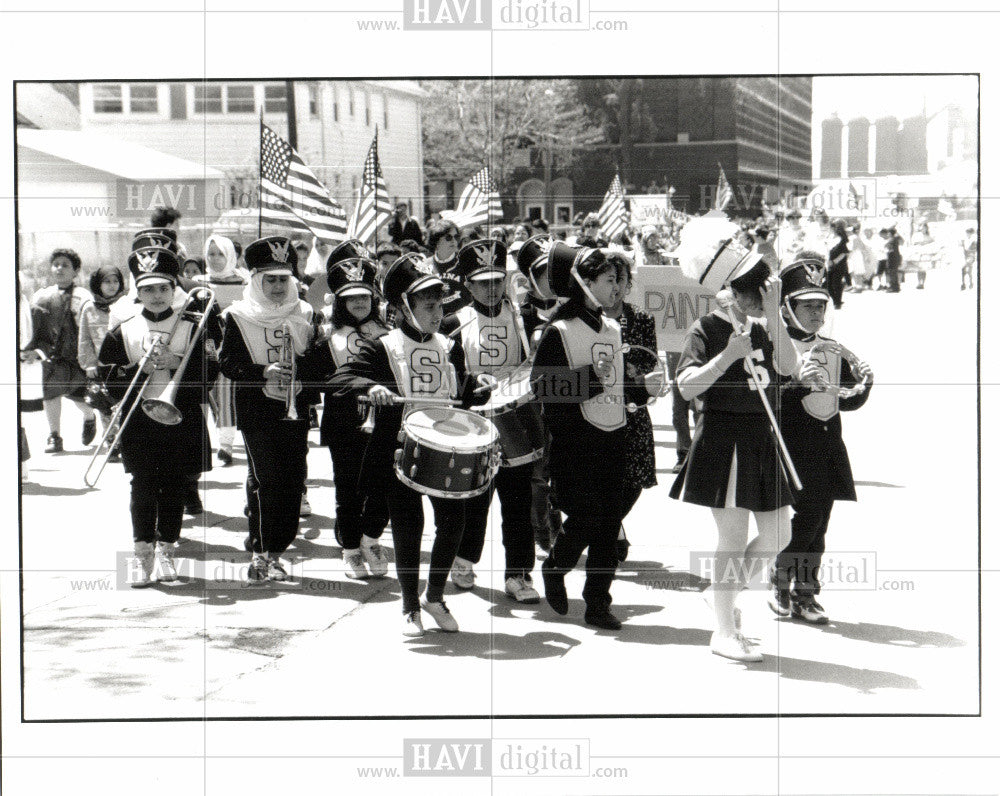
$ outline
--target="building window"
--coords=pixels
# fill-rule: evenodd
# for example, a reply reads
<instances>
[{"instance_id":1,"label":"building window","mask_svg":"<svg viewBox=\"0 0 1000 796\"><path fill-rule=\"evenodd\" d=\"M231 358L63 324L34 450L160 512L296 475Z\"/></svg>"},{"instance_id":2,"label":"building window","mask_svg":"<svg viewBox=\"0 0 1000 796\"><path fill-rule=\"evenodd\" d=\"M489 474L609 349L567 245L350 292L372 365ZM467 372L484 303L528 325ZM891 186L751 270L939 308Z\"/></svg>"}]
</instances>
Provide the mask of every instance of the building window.
<instances>
[{"instance_id":1,"label":"building window","mask_svg":"<svg viewBox=\"0 0 1000 796\"><path fill-rule=\"evenodd\" d=\"M130 113L136 114L147 113L158 113L158 87L154 84L135 84L128 86Z\"/></svg>"},{"instance_id":2,"label":"building window","mask_svg":"<svg viewBox=\"0 0 1000 796\"><path fill-rule=\"evenodd\" d=\"M332 98L333 122L339 122L339 110L338 93L338 89L336 85L332 86Z\"/></svg>"},{"instance_id":3,"label":"building window","mask_svg":"<svg viewBox=\"0 0 1000 796\"><path fill-rule=\"evenodd\" d=\"M264 109L265 113L285 113L287 109L287 98L286 87L282 84L266 84L264 87ZM318 92L316 86L310 86L310 115L317 115L318 97Z\"/></svg>"},{"instance_id":4,"label":"building window","mask_svg":"<svg viewBox=\"0 0 1000 796\"><path fill-rule=\"evenodd\" d=\"M256 107L254 96L254 86L251 84L226 85L226 113L255 113Z\"/></svg>"},{"instance_id":5,"label":"building window","mask_svg":"<svg viewBox=\"0 0 1000 796\"><path fill-rule=\"evenodd\" d=\"M318 86L314 85L308 85L309 109L310 116L315 117L319 117L319 93Z\"/></svg>"},{"instance_id":6,"label":"building window","mask_svg":"<svg viewBox=\"0 0 1000 796\"><path fill-rule=\"evenodd\" d=\"M365 116L365 126L371 126L371 100L370 95L364 94Z\"/></svg>"},{"instance_id":7,"label":"building window","mask_svg":"<svg viewBox=\"0 0 1000 796\"><path fill-rule=\"evenodd\" d=\"M93 105L95 113L123 113L122 87L120 84L95 84L93 87Z\"/></svg>"},{"instance_id":8,"label":"building window","mask_svg":"<svg viewBox=\"0 0 1000 796\"><path fill-rule=\"evenodd\" d=\"M354 93L353 89L348 88L349 106L349 114L352 119L355 115L355 104Z\"/></svg>"},{"instance_id":9,"label":"building window","mask_svg":"<svg viewBox=\"0 0 1000 796\"><path fill-rule=\"evenodd\" d=\"M382 96L383 112L383 129L388 131L389 127L389 105L387 96Z\"/></svg>"},{"instance_id":10,"label":"building window","mask_svg":"<svg viewBox=\"0 0 1000 796\"><path fill-rule=\"evenodd\" d=\"M194 113L223 113L223 108L222 98L223 90L221 84L213 84L202 83L194 85Z\"/></svg>"}]
</instances>

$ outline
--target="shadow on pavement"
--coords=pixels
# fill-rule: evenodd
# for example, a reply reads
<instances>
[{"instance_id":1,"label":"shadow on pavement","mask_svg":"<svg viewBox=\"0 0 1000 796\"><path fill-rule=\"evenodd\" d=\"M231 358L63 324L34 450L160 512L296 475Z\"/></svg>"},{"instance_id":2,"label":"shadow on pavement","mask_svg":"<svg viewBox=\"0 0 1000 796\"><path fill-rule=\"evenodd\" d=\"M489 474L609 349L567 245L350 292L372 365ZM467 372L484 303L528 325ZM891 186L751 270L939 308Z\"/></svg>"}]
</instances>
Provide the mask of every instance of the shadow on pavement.
<instances>
[{"instance_id":1,"label":"shadow on pavement","mask_svg":"<svg viewBox=\"0 0 1000 796\"><path fill-rule=\"evenodd\" d=\"M579 645L580 641L560 633L548 631L535 631L522 635L479 633L470 632L448 633L430 629L425 635L406 644L407 649L416 653L454 657L471 657L492 660L519 660L563 657L574 647Z\"/></svg>"},{"instance_id":2,"label":"shadow on pavement","mask_svg":"<svg viewBox=\"0 0 1000 796\"><path fill-rule=\"evenodd\" d=\"M24 481L21 485L22 495L59 497L86 494L95 491L90 488L86 487L79 488L48 486Z\"/></svg>"},{"instance_id":3,"label":"shadow on pavement","mask_svg":"<svg viewBox=\"0 0 1000 796\"><path fill-rule=\"evenodd\" d=\"M912 648L924 647L951 648L967 646L965 642L944 632L915 630L895 626L866 623L850 623L831 620L830 624L815 626L820 632L835 634L847 639Z\"/></svg>"}]
</instances>

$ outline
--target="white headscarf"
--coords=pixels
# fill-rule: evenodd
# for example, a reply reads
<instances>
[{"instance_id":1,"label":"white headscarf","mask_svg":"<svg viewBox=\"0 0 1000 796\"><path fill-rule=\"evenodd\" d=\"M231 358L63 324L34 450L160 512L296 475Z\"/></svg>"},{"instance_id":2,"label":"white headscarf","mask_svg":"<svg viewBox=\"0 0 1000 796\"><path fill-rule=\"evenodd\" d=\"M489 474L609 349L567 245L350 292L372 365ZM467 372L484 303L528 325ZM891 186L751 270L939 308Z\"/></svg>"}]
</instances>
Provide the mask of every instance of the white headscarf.
<instances>
[{"instance_id":1,"label":"white headscarf","mask_svg":"<svg viewBox=\"0 0 1000 796\"><path fill-rule=\"evenodd\" d=\"M245 321L270 329L277 329L287 322L290 326L295 344L296 354L301 355L305 350L311 339L313 309L309 303L299 298L298 287L300 283L293 277L288 278L288 292L284 301L278 305L268 299L263 290L263 281L266 271L258 271L252 274L250 281L244 290L243 299L232 303L226 312Z\"/></svg>"},{"instance_id":2,"label":"white headscarf","mask_svg":"<svg viewBox=\"0 0 1000 796\"><path fill-rule=\"evenodd\" d=\"M213 234L206 240L204 248L204 256L207 270L206 281L220 279L225 279L239 276L245 279L249 276L238 267L238 257L232 240L222 235ZM213 243L224 254L226 261L222 271L217 271L212 268L209 252L210 247Z\"/></svg>"}]
</instances>

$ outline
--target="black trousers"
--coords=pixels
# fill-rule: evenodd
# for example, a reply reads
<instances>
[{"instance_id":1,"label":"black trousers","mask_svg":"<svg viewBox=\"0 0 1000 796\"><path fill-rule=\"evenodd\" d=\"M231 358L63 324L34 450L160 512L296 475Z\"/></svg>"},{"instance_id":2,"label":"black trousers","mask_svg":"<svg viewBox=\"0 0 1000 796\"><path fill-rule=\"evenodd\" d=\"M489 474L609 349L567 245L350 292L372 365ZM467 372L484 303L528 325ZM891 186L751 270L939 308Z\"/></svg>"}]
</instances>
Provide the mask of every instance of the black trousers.
<instances>
[{"instance_id":1,"label":"black trousers","mask_svg":"<svg viewBox=\"0 0 1000 796\"><path fill-rule=\"evenodd\" d=\"M603 465L593 457L579 463L579 467L573 472L553 477L558 506L567 515L561 532L557 535L548 558L542 568L565 575L575 567L583 551L587 549L586 578L583 595L588 612L606 610L612 602L610 591L617 568L616 542L622 519L622 462L615 457Z\"/></svg>"},{"instance_id":2,"label":"black trousers","mask_svg":"<svg viewBox=\"0 0 1000 796\"><path fill-rule=\"evenodd\" d=\"M820 498L796 502L791 525L792 536L788 546L777 556L773 580L776 586L783 589L791 589L796 596L807 596L819 593L821 586L819 575L823 555L825 551L825 538L833 506L833 499Z\"/></svg>"},{"instance_id":3,"label":"black trousers","mask_svg":"<svg viewBox=\"0 0 1000 796\"><path fill-rule=\"evenodd\" d=\"M457 556L473 563L480 562L485 540L489 509L495 492L499 494L501 514L502 539L505 552L505 580L510 577L529 576L534 566L534 534L532 528L532 478L534 462L514 467L500 467L488 490L481 495L468 500L465 528Z\"/></svg>"},{"instance_id":4,"label":"black trousers","mask_svg":"<svg viewBox=\"0 0 1000 796\"><path fill-rule=\"evenodd\" d=\"M363 535L373 538L380 538L388 522L389 512L384 492L373 490L369 495L362 492L359 483L362 460L369 437L365 434L348 432L338 438L336 444L329 446L332 461L336 508L336 522L337 537L345 550L358 549Z\"/></svg>"},{"instance_id":5,"label":"black trousers","mask_svg":"<svg viewBox=\"0 0 1000 796\"><path fill-rule=\"evenodd\" d=\"M298 531L300 506L306 473L308 420L287 421L281 420L268 429L242 429L248 460L247 492L249 512L248 526L253 552L279 555L284 552L294 539Z\"/></svg>"},{"instance_id":6,"label":"black trousers","mask_svg":"<svg viewBox=\"0 0 1000 796\"><path fill-rule=\"evenodd\" d=\"M130 507L133 529L134 542L154 542L175 543L180 536L187 483L183 475L161 469L136 471L132 473Z\"/></svg>"},{"instance_id":7,"label":"black trousers","mask_svg":"<svg viewBox=\"0 0 1000 796\"><path fill-rule=\"evenodd\" d=\"M393 477L388 483L387 500L392 532L397 578L401 588L404 614L419 609L419 583L420 553L424 522L422 495ZM436 530L431 553L430 569L427 582L426 596L429 601L441 600L447 579L462 537L466 516L466 501L434 497L429 497L434 513Z\"/></svg>"},{"instance_id":8,"label":"black trousers","mask_svg":"<svg viewBox=\"0 0 1000 796\"><path fill-rule=\"evenodd\" d=\"M531 524L536 535L547 535L551 538L561 525L561 515L554 506L550 481L549 458L549 452L551 440L546 444L545 455L531 465Z\"/></svg>"}]
</instances>

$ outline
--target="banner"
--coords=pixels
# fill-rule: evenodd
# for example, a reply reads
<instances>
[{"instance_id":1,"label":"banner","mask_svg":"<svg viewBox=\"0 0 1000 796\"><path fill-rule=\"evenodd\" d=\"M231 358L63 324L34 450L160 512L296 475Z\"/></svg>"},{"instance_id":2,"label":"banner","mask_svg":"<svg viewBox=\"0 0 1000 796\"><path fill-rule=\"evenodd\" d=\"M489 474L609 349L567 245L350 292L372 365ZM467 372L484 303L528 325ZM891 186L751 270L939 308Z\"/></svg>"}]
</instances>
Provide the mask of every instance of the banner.
<instances>
[{"instance_id":1,"label":"banner","mask_svg":"<svg viewBox=\"0 0 1000 796\"><path fill-rule=\"evenodd\" d=\"M628 196L631 212L631 223L635 228L640 228L644 225L650 224L658 226L663 226L667 224L669 207L667 194L649 194L637 196L633 195Z\"/></svg>"},{"instance_id":2,"label":"banner","mask_svg":"<svg viewBox=\"0 0 1000 796\"><path fill-rule=\"evenodd\" d=\"M684 276L679 266L638 266L629 300L638 308L653 316L656 330L658 349L669 352L681 352L686 331L694 321L715 309L714 295L697 282Z\"/></svg>"}]
</instances>

